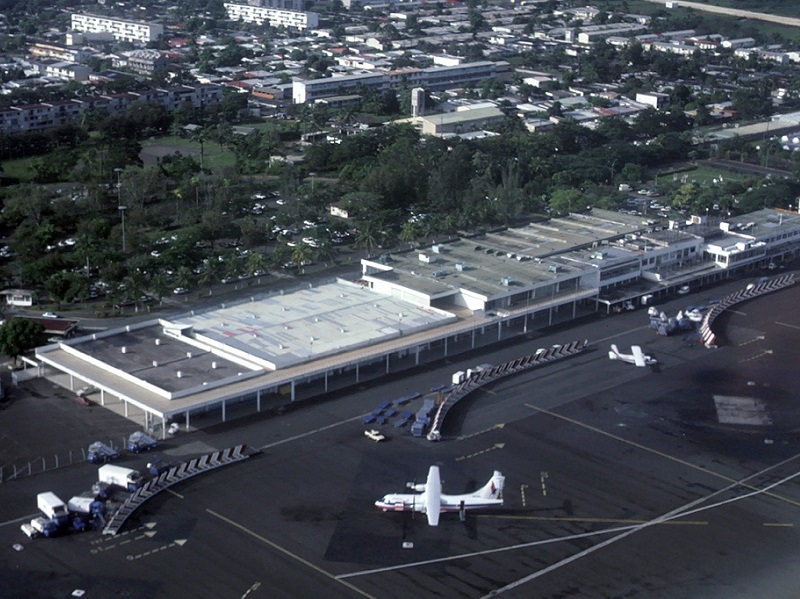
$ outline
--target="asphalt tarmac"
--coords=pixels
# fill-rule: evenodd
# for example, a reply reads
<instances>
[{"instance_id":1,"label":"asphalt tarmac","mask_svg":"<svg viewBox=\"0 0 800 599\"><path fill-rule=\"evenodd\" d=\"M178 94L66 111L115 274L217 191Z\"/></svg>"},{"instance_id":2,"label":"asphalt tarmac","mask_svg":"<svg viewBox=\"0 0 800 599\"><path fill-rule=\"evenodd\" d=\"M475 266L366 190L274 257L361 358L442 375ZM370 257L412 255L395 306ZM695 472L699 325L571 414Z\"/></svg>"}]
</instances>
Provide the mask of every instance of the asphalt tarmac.
<instances>
[{"instance_id":1,"label":"asphalt tarmac","mask_svg":"<svg viewBox=\"0 0 800 599\"><path fill-rule=\"evenodd\" d=\"M498 349L492 353L429 366L424 372L367 387L275 417L227 424L169 441L163 453L177 457L244 442L261 451L250 459L183 482L144 505L116 538L93 532L28 541L18 525L36 512L35 493L51 489L65 499L92 486L97 467L82 464L0 485L0 595L4 597L67 597L78 587L89 597L301 598L306 597L685 597L694 598L795 597L800 584L797 557L800 497L800 412L796 401L800 286L736 306L720 320L721 347L709 351L680 337L657 337L641 311L603 318ZM382 427L389 440L377 444L364 437L361 417L380 402L449 381L450 373L484 362L499 363L549 345L587 338L592 348L575 358L502 380L473 394L450 413L441 443L431 443L389 426ZM443 515L438 527L429 527L423 514L379 512L372 503L388 492L403 492L406 481L422 482L431 463L440 465L445 493L461 493L484 485L496 468L506 475L505 506L489 512ZM625 350L634 342L659 360L657 367L640 368L607 359L610 342ZM673 300L663 307L671 312L742 287L747 281ZM141 468L147 459L131 457L123 464Z\"/></svg>"}]
</instances>

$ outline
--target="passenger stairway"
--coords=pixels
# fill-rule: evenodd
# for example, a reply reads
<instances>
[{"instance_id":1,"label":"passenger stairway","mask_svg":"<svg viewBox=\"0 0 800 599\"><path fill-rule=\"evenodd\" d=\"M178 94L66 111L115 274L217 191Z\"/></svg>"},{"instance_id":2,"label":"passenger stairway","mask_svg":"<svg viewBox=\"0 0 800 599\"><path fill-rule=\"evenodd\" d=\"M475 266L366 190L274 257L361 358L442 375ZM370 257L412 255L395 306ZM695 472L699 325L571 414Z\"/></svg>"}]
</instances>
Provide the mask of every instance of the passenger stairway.
<instances>
[{"instance_id":1,"label":"passenger stairway","mask_svg":"<svg viewBox=\"0 0 800 599\"><path fill-rule=\"evenodd\" d=\"M139 489L132 493L108 520L102 531L104 535L116 535L133 512L153 496L175 484L202 473L247 459L250 455L245 444L210 453L172 467L149 481Z\"/></svg>"},{"instance_id":2,"label":"passenger stairway","mask_svg":"<svg viewBox=\"0 0 800 599\"><path fill-rule=\"evenodd\" d=\"M543 351L538 351L534 354L520 358L510 362L475 373L448 393L438 408L427 437L429 441L441 441L441 429L445 418L449 410L459 401L477 389L495 380L539 366L579 354L587 347L589 341L575 341L569 344L561 346L557 345Z\"/></svg>"}]
</instances>

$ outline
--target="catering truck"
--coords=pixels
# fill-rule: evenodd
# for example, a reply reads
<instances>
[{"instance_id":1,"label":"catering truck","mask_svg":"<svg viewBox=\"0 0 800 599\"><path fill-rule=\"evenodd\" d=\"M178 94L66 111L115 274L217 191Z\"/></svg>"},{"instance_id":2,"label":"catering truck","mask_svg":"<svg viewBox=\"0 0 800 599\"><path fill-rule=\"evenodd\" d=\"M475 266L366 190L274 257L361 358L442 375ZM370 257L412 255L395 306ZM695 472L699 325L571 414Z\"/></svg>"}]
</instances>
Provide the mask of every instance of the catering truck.
<instances>
[{"instance_id":1,"label":"catering truck","mask_svg":"<svg viewBox=\"0 0 800 599\"><path fill-rule=\"evenodd\" d=\"M38 507L45 515L48 519L55 520L59 525L67 522L69 514L66 504L57 496L51 492L45 492L37 494L37 503Z\"/></svg>"},{"instance_id":2,"label":"catering truck","mask_svg":"<svg viewBox=\"0 0 800 599\"><path fill-rule=\"evenodd\" d=\"M111 464L102 465L98 470L98 482L117 486L132 491L138 489L142 483L142 477L141 473L135 470Z\"/></svg>"}]
</instances>

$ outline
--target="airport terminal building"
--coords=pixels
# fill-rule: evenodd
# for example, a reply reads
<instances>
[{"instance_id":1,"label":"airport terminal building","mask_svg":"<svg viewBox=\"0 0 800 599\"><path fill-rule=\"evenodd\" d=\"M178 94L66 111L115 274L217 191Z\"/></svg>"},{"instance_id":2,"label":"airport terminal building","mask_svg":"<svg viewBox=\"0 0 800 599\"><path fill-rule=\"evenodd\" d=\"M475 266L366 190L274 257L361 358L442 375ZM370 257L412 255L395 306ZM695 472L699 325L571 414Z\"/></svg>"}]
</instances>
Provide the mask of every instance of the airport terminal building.
<instances>
[{"instance_id":1,"label":"airport terminal building","mask_svg":"<svg viewBox=\"0 0 800 599\"><path fill-rule=\"evenodd\" d=\"M600 311L607 313L628 302L637 306L686 285L694 287L726 279L741 270L772 267L797 256L800 245L800 214L766 209L719 223L669 224L596 209L519 227L479 234L363 260L360 280L339 280L251 297L169 319L156 319L37 348L38 372L73 390L89 385L98 390L90 398L164 435L167 422L179 422L189 428L201 415L224 421L232 411L251 413L280 408L290 402L310 398Z\"/></svg>"}]
</instances>

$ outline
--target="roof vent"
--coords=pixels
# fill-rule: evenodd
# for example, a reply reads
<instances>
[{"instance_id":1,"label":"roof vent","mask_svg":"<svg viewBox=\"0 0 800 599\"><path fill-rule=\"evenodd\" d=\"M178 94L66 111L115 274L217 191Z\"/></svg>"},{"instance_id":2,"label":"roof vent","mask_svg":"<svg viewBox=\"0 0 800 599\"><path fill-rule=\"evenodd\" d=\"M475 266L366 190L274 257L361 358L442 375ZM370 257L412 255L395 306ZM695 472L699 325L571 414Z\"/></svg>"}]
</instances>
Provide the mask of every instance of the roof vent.
<instances>
[{"instance_id":1,"label":"roof vent","mask_svg":"<svg viewBox=\"0 0 800 599\"><path fill-rule=\"evenodd\" d=\"M155 340L155 344L156 346L160 346L161 342L162 341L158 338L156 339Z\"/></svg>"},{"instance_id":2,"label":"roof vent","mask_svg":"<svg viewBox=\"0 0 800 599\"><path fill-rule=\"evenodd\" d=\"M217 369L218 366L216 361L212 361L211 366L212 369Z\"/></svg>"},{"instance_id":3,"label":"roof vent","mask_svg":"<svg viewBox=\"0 0 800 599\"><path fill-rule=\"evenodd\" d=\"M155 368L157 368L159 365L158 361L153 360L155 361L152 362L152 366Z\"/></svg>"},{"instance_id":4,"label":"roof vent","mask_svg":"<svg viewBox=\"0 0 800 599\"><path fill-rule=\"evenodd\" d=\"M127 352L127 348L126 346L122 346L121 348L121 352L122 354L126 354Z\"/></svg>"},{"instance_id":5,"label":"roof vent","mask_svg":"<svg viewBox=\"0 0 800 599\"><path fill-rule=\"evenodd\" d=\"M560 272L561 268L561 266L556 264L551 264L548 269L549 272L556 273Z\"/></svg>"},{"instance_id":6,"label":"roof vent","mask_svg":"<svg viewBox=\"0 0 800 599\"><path fill-rule=\"evenodd\" d=\"M509 277L502 277L500 281L502 286L510 286L512 282L512 279Z\"/></svg>"},{"instance_id":7,"label":"roof vent","mask_svg":"<svg viewBox=\"0 0 800 599\"><path fill-rule=\"evenodd\" d=\"M177 378L182 378L183 374L182 376L182 371L179 370L176 372Z\"/></svg>"},{"instance_id":8,"label":"roof vent","mask_svg":"<svg viewBox=\"0 0 800 599\"><path fill-rule=\"evenodd\" d=\"M190 359L192 358L192 352L186 352L186 357Z\"/></svg>"}]
</instances>

